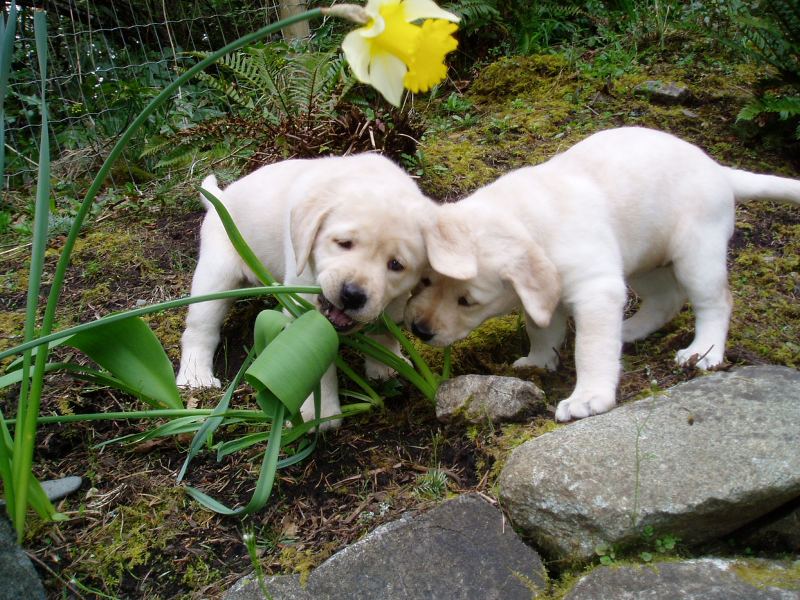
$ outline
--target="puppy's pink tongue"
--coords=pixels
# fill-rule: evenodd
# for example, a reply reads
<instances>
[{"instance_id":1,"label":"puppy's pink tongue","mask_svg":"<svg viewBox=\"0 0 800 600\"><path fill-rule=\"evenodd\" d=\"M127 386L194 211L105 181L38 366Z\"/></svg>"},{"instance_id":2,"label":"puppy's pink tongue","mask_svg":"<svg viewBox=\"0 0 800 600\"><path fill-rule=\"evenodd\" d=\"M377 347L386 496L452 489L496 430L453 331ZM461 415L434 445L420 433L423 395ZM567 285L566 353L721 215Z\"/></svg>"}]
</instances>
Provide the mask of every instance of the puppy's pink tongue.
<instances>
[{"instance_id":1,"label":"puppy's pink tongue","mask_svg":"<svg viewBox=\"0 0 800 600\"><path fill-rule=\"evenodd\" d=\"M351 328L354 324L354 322L348 315L331 303L325 298L321 296L320 299L320 310L325 317L329 320L336 329L342 330Z\"/></svg>"}]
</instances>

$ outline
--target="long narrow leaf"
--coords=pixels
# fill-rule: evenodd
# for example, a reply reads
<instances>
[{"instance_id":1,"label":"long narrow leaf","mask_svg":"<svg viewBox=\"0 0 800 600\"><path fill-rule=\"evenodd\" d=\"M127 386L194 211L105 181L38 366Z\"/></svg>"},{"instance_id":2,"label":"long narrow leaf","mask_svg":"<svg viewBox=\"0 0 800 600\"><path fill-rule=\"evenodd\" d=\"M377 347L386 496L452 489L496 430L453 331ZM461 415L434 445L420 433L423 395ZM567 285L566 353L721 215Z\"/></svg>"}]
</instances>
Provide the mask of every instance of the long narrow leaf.
<instances>
[{"instance_id":1,"label":"long narrow leaf","mask_svg":"<svg viewBox=\"0 0 800 600\"><path fill-rule=\"evenodd\" d=\"M274 397L271 402L272 410L269 414L274 425L271 430L267 448L264 455L254 494L248 504L238 509L231 509L204 493L194 488L187 488L187 493L208 508L221 514L230 515L248 514L257 510L264 506L271 492L277 467L285 408L283 404ZM259 395L265 393L260 391Z\"/></svg>"},{"instance_id":2,"label":"long narrow leaf","mask_svg":"<svg viewBox=\"0 0 800 600\"><path fill-rule=\"evenodd\" d=\"M49 218L50 174L49 131L46 96L47 66L47 26L46 13L40 10L34 10L34 34L41 81L41 123L38 178L35 206L28 293L24 334L25 341L31 340L35 332L40 287L47 241L47 229ZM45 353L39 352L36 358L34 375L28 388L31 359L30 352L25 356L23 366L24 377L20 392L17 414L21 421L15 431L12 464L12 477L14 481L14 512L12 517L19 544L23 539L30 484L37 423L46 358Z\"/></svg>"},{"instance_id":3,"label":"long narrow leaf","mask_svg":"<svg viewBox=\"0 0 800 600\"><path fill-rule=\"evenodd\" d=\"M126 386L123 382L113 377L108 374L86 366L75 363L48 363L45 367L45 373L57 372L60 371L69 372L82 379L99 385L112 387L134 395L134 391ZM22 369L18 369L0 377L0 389L21 383L24 373Z\"/></svg>"},{"instance_id":4,"label":"long narrow leaf","mask_svg":"<svg viewBox=\"0 0 800 600\"><path fill-rule=\"evenodd\" d=\"M213 206L225 229L229 239L239 255L260 281L265 285L275 285L276 281L247 243L241 234L223 203L210 192L201 188L201 193ZM295 317L307 310L314 308L306 301L293 295L287 297L277 296L278 300L283 307Z\"/></svg>"},{"instance_id":5,"label":"long narrow leaf","mask_svg":"<svg viewBox=\"0 0 800 600\"><path fill-rule=\"evenodd\" d=\"M205 421L195 435L190 445L189 451L180 471L177 477L178 482L182 481L190 463L223 421L224 417L220 416L228 410L229 403L245 372L251 363L255 353L254 349L251 349L233 380L229 385L224 395L209 417Z\"/></svg>"},{"instance_id":6,"label":"long narrow leaf","mask_svg":"<svg viewBox=\"0 0 800 600\"><path fill-rule=\"evenodd\" d=\"M5 162L5 110L4 103L7 92L7 87L16 32L17 9L15 0L11 1L9 8L9 12L7 21L4 14L0 14L0 187L4 186Z\"/></svg>"},{"instance_id":7,"label":"long narrow leaf","mask_svg":"<svg viewBox=\"0 0 800 600\"><path fill-rule=\"evenodd\" d=\"M83 323L51 334L39 336L35 339L0 352L0 359L19 354L31 348L39 347L57 340L62 340L72 335L114 322L196 303L219 299L256 297L268 295L278 295L288 293L319 293L319 286L288 286L276 285L271 286L237 289L197 296L191 296L155 304L123 312L111 314L94 321ZM50 348L54 347L59 344L50 344Z\"/></svg>"}]
</instances>

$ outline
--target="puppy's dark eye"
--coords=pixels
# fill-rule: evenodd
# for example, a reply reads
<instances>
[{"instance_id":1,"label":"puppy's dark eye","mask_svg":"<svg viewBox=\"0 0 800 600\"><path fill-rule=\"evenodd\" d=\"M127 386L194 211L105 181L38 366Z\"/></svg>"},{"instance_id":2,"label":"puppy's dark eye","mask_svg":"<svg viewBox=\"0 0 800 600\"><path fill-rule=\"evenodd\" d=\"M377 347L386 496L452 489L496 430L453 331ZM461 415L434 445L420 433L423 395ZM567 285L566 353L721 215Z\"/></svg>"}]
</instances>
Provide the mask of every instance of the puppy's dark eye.
<instances>
[{"instance_id":1,"label":"puppy's dark eye","mask_svg":"<svg viewBox=\"0 0 800 600\"><path fill-rule=\"evenodd\" d=\"M396 259L391 259L387 264L388 270L399 272L405 269L404 265Z\"/></svg>"},{"instance_id":2,"label":"puppy's dark eye","mask_svg":"<svg viewBox=\"0 0 800 600\"><path fill-rule=\"evenodd\" d=\"M347 250L351 249L353 246L353 242L350 240L336 240L337 245L341 248Z\"/></svg>"},{"instance_id":3,"label":"puppy's dark eye","mask_svg":"<svg viewBox=\"0 0 800 600\"><path fill-rule=\"evenodd\" d=\"M429 278L425 277L421 279L420 282L423 285L421 286L427 287L431 286L431 281Z\"/></svg>"},{"instance_id":4,"label":"puppy's dark eye","mask_svg":"<svg viewBox=\"0 0 800 600\"><path fill-rule=\"evenodd\" d=\"M474 303L470 302L467 298L466 296L460 296L458 299L458 304L459 306L468 307L472 306Z\"/></svg>"}]
</instances>

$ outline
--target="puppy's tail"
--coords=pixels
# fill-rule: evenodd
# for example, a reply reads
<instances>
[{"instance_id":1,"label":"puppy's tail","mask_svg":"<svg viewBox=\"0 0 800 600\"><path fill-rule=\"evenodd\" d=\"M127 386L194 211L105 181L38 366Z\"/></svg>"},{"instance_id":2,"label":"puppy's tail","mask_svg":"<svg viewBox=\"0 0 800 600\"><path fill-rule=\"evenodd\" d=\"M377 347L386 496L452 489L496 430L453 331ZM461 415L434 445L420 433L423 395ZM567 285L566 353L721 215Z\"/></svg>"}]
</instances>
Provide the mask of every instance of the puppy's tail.
<instances>
[{"instance_id":1,"label":"puppy's tail","mask_svg":"<svg viewBox=\"0 0 800 600\"><path fill-rule=\"evenodd\" d=\"M733 190L737 202L744 202L757 199L769 200L796 204L800 204L800 180L769 175L757 174L730 168L725 168L725 174Z\"/></svg>"},{"instance_id":2,"label":"puppy's tail","mask_svg":"<svg viewBox=\"0 0 800 600\"><path fill-rule=\"evenodd\" d=\"M211 174L202 181L201 188L206 190L216 197L218 199L222 201L223 199L223 192L218 186L216 175ZM212 209L212 205L202 193L200 193L200 199L206 210Z\"/></svg>"}]
</instances>

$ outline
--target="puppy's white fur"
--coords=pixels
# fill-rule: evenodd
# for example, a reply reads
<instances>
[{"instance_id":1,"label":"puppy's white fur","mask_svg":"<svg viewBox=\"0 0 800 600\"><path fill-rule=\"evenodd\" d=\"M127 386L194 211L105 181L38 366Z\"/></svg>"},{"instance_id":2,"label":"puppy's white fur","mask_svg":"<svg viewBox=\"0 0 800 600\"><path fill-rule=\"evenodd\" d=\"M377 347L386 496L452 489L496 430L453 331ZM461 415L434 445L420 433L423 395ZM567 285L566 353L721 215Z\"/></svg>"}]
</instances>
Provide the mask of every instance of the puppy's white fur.
<instances>
[{"instance_id":1,"label":"puppy's white fur","mask_svg":"<svg viewBox=\"0 0 800 600\"><path fill-rule=\"evenodd\" d=\"M516 361L515 366L536 366L553 369L559 364L557 350L565 337L567 315L575 317L577 385L571 396L558 404L556 419L563 421L608 411L615 404L621 342L641 339L667 323L689 298L695 311L696 331L692 344L677 353L676 361L683 365L693 357L704 370L722 363L731 308L726 269L726 246L733 231L735 202L758 198L800 203L800 181L736 170L719 165L698 148L671 135L641 128L620 128L597 133L544 164L511 172L456 204L443 205L425 235L432 272L426 274L406 309L406 323L432 345L447 345L462 338L487 318L523 307L531 346L529 355ZM622 323L627 281L643 300L638 312Z\"/></svg>"},{"instance_id":2,"label":"puppy's white fur","mask_svg":"<svg viewBox=\"0 0 800 600\"><path fill-rule=\"evenodd\" d=\"M435 205L421 194L413 180L391 161L374 153L352 156L287 161L265 166L220 190L213 175L204 180L203 187L221 200L249 245L276 280L289 284L321 285L325 300L319 300L334 324L345 327L374 320L384 309L399 321L410 290L415 285L426 262L421 224ZM191 387L217 387L221 384L213 374L213 355L219 340L220 326L231 303L220 300L190 305L182 341L182 357L176 383ZM202 226L199 259L194 275L191 295L202 295L258 282L235 251L214 208L209 208ZM335 370L331 368L323 378L321 416L326 417L340 412ZM368 362L368 376L387 376L387 368ZM310 397L301 410L304 419L313 418L313 402ZM399 353L396 342L388 344Z\"/></svg>"}]
</instances>

